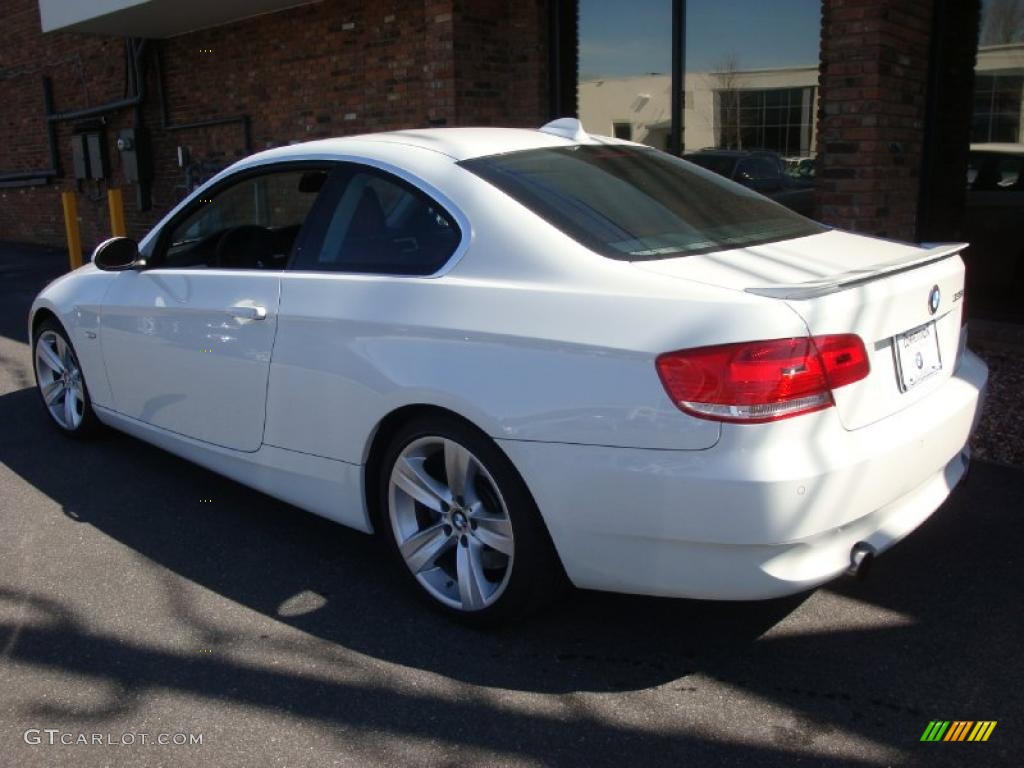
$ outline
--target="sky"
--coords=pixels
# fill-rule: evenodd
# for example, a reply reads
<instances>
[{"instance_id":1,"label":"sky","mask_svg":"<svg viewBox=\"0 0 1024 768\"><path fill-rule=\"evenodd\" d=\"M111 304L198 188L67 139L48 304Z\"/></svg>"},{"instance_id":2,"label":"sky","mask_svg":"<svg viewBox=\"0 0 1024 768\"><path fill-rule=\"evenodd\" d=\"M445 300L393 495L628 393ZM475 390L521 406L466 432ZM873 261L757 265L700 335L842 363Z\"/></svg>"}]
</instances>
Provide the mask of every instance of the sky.
<instances>
[{"instance_id":1,"label":"sky","mask_svg":"<svg viewBox=\"0 0 1024 768\"><path fill-rule=\"evenodd\" d=\"M816 65L818 61L820 33L820 0L686 0L686 69L691 72L708 71L720 68L727 56L734 55L739 69ZM669 73L671 65L671 0L580 0L580 79L588 79L654 72Z\"/></svg>"}]
</instances>

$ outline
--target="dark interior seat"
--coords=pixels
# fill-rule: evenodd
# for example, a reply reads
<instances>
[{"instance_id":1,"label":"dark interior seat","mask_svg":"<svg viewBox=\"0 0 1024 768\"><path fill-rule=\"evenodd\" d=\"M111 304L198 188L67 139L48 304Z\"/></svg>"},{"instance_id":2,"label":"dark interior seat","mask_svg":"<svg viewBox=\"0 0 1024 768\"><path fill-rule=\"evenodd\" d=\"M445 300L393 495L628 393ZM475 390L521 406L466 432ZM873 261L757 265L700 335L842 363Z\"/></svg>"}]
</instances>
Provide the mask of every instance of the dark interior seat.
<instances>
[{"instance_id":1,"label":"dark interior seat","mask_svg":"<svg viewBox=\"0 0 1024 768\"><path fill-rule=\"evenodd\" d=\"M222 268L249 269L267 268L271 266L276 251L274 234L264 227L253 225L244 225L229 229L223 233L217 243L214 266Z\"/></svg>"}]
</instances>

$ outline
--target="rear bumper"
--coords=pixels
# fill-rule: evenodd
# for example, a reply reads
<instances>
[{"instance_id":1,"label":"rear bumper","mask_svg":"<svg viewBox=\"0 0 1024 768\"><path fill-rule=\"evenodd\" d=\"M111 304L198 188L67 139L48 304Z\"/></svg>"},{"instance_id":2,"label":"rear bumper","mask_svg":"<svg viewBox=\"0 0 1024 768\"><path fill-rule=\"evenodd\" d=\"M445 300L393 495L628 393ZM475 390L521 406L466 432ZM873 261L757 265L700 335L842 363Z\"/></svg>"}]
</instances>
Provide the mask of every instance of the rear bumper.
<instances>
[{"instance_id":1,"label":"rear bumper","mask_svg":"<svg viewBox=\"0 0 1024 768\"><path fill-rule=\"evenodd\" d=\"M968 351L956 373L929 396L889 418L855 431L844 430L833 409L773 424L727 425L717 446L704 451L661 451L499 440L522 473L536 499L570 579L578 586L611 591L712 599L759 599L794 593L828 581L848 568L852 546L863 540L880 553L914 530L939 507L967 470L966 445L980 413L987 377L985 363Z\"/></svg>"}]
</instances>

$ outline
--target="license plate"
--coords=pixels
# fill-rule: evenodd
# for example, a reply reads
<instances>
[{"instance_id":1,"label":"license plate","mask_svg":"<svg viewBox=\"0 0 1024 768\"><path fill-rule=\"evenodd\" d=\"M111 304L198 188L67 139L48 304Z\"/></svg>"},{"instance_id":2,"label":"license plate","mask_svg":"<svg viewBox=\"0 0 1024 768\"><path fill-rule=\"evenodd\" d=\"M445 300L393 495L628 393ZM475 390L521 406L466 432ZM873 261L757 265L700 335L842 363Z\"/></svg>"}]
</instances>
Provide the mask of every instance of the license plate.
<instances>
[{"instance_id":1,"label":"license plate","mask_svg":"<svg viewBox=\"0 0 1024 768\"><path fill-rule=\"evenodd\" d=\"M930 322L894 337L894 346L898 377L901 391L907 391L940 370L942 366L937 335L934 322Z\"/></svg>"}]
</instances>

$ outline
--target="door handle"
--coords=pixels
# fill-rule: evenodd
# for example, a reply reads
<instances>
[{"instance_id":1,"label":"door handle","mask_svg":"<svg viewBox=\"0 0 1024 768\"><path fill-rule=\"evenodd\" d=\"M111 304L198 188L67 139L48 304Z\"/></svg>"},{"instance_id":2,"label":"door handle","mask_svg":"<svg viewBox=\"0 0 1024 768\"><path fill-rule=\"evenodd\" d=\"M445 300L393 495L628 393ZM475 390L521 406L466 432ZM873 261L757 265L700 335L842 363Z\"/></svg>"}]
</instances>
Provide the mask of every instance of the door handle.
<instances>
[{"instance_id":1,"label":"door handle","mask_svg":"<svg viewBox=\"0 0 1024 768\"><path fill-rule=\"evenodd\" d=\"M236 318L252 320L264 320L267 316L267 311L265 307L261 306L232 306L227 311L228 314Z\"/></svg>"}]
</instances>

